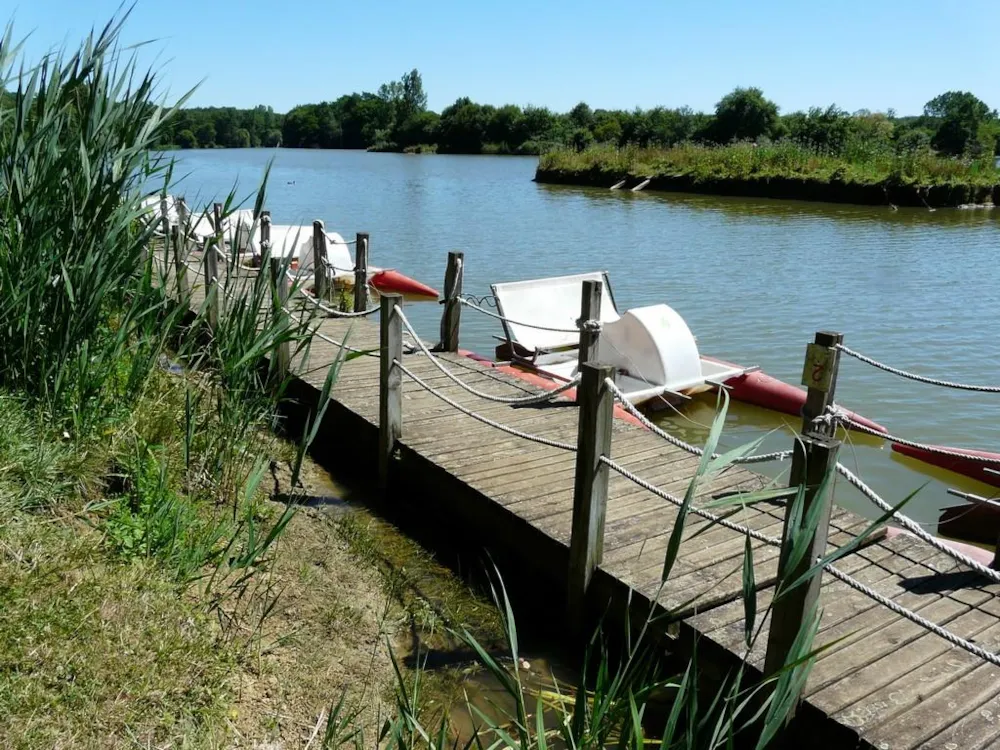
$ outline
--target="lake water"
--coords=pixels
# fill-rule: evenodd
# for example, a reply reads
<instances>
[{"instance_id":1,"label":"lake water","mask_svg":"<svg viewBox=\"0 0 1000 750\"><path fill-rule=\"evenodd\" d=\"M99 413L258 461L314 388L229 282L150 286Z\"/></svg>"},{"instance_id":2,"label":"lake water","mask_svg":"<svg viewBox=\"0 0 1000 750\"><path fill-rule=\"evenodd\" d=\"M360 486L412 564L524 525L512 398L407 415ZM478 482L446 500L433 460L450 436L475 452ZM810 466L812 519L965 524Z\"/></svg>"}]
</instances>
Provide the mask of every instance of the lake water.
<instances>
[{"instance_id":1,"label":"lake water","mask_svg":"<svg viewBox=\"0 0 1000 750\"><path fill-rule=\"evenodd\" d=\"M277 223L309 223L318 217L349 239L358 231L371 232L371 264L394 268L440 289L448 250L465 251L465 292L486 295L491 282L607 269L619 309L666 301L686 319L704 353L763 368L767 373L798 384L805 346L819 328L843 331L846 344L888 363L935 377L987 384L1000 383L1000 271L1000 210L917 210L570 188L533 184L534 157L419 156L283 149L175 152L179 182L172 190L194 205L225 194L238 182L240 196L253 191L273 158L266 204ZM912 440L1000 451L1000 395L954 391L905 381L844 357L838 387L838 401ZM933 525L951 487L992 495L990 487L898 457L878 442L855 438L842 449L841 458L891 502L926 484L907 509L919 521ZM734 403L724 439L729 446L764 435L766 450L790 447L793 418ZM714 401L691 403L682 414L661 418L668 429L690 440L703 439ZM490 355L500 330L493 320L465 311L461 333L461 346ZM426 339L436 339L440 307L421 303L407 313ZM865 502L841 481L837 487L838 503L870 513Z\"/></svg>"}]
</instances>

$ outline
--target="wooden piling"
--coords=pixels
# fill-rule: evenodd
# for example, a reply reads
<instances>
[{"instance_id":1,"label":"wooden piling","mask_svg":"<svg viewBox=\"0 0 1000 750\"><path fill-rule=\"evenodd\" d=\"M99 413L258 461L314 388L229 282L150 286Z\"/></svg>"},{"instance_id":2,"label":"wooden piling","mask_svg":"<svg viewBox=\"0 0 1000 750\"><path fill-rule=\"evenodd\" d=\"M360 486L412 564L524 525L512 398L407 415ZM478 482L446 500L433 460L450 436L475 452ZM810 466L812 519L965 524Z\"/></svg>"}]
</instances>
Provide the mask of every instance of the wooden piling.
<instances>
[{"instance_id":1,"label":"wooden piling","mask_svg":"<svg viewBox=\"0 0 1000 750\"><path fill-rule=\"evenodd\" d=\"M169 260L169 251L171 234L168 208L167 194L164 192L161 196L160 201L161 223L163 234L163 250L164 254L165 268Z\"/></svg>"},{"instance_id":2,"label":"wooden piling","mask_svg":"<svg viewBox=\"0 0 1000 750\"><path fill-rule=\"evenodd\" d=\"M209 327L212 331L216 331L219 321L220 297L221 291L219 280L217 251L213 238L206 238L203 245L203 271L205 287L205 299L207 307L207 320Z\"/></svg>"},{"instance_id":3,"label":"wooden piling","mask_svg":"<svg viewBox=\"0 0 1000 750\"><path fill-rule=\"evenodd\" d=\"M402 338L403 329L402 318L394 313L396 307L402 308L403 302L402 296L397 294L382 294L380 302L380 376L379 399L379 453L378 457L379 487L384 493L388 488L389 469L396 443L402 435L402 371L393 363L401 362L403 357Z\"/></svg>"},{"instance_id":4,"label":"wooden piling","mask_svg":"<svg viewBox=\"0 0 1000 750\"><path fill-rule=\"evenodd\" d=\"M280 257L268 257L268 263L272 285L272 296L275 317L279 322L283 319L287 321L288 316L287 305L289 297L289 288L284 269L284 260ZM276 382L281 383L288 377L291 357L290 350L290 342L286 340L278 344L275 353Z\"/></svg>"},{"instance_id":5,"label":"wooden piling","mask_svg":"<svg viewBox=\"0 0 1000 750\"><path fill-rule=\"evenodd\" d=\"M600 321L601 315L601 302L603 283L595 280L584 280L582 284L581 312L579 322L580 333L578 363L581 372L585 363L597 361L598 342L600 334L600 330L590 330L586 324L589 321Z\"/></svg>"},{"instance_id":6,"label":"wooden piling","mask_svg":"<svg viewBox=\"0 0 1000 750\"><path fill-rule=\"evenodd\" d=\"M568 621L573 628L584 628L587 608L587 593L594 571L602 560L609 469L600 457L610 457L614 408L614 396L604 381L613 375L614 367L586 362L581 367L581 382L577 390L577 402L579 410L578 433L567 588Z\"/></svg>"},{"instance_id":7,"label":"wooden piling","mask_svg":"<svg viewBox=\"0 0 1000 750\"><path fill-rule=\"evenodd\" d=\"M327 255L327 240L325 232L324 222L316 219L313 223L313 258L315 277L315 298L320 301L326 301L329 297L329 283Z\"/></svg>"},{"instance_id":8,"label":"wooden piling","mask_svg":"<svg viewBox=\"0 0 1000 750\"><path fill-rule=\"evenodd\" d=\"M271 255L270 251L271 247L271 214L269 210L262 210L260 217L261 247L261 266L266 265Z\"/></svg>"},{"instance_id":9,"label":"wooden piling","mask_svg":"<svg viewBox=\"0 0 1000 750\"><path fill-rule=\"evenodd\" d=\"M464 252L449 252L444 283L444 308L441 321L440 332L441 339L437 350L448 352L457 352L459 345L459 337L461 314L461 304L460 300L463 290L464 262Z\"/></svg>"},{"instance_id":10,"label":"wooden piling","mask_svg":"<svg viewBox=\"0 0 1000 750\"><path fill-rule=\"evenodd\" d=\"M181 241L183 244L183 254L185 258L189 251L190 211L186 203L186 198L183 196L178 196L176 203L178 215L178 222L181 232Z\"/></svg>"},{"instance_id":11,"label":"wooden piling","mask_svg":"<svg viewBox=\"0 0 1000 750\"><path fill-rule=\"evenodd\" d=\"M215 232L216 242L216 246L222 257L226 257L225 241L223 227L222 211L223 207L221 203L213 203L213 224Z\"/></svg>"},{"instance_id":12,"label":"wooden piling","mask_svg":"<svg viewBox=\"0 0 1000 750\"><path fill-rule=\"evenodd\" d=\"M178 300L183 304L188 297L189 291L187 275L187 269L184 256L182 253L181 226L176 225L171 228L170 246L172 250L176 282L176 295ZM169 261L164 269L165 277L169 266Z\"/></svg>"},{"instance_id":13,"label":"wooden piling","mask_svg":"<svg viewBox=\"0 0 1000 750\"><path fill-rule=\"evenodd\" d=\"M361 312L367 309L368 303L367 283L368 267L369 233L356 233L354 284L354 312Z\"/></svg>"},{"instance_id":14,"label":"wooden piling","mask_svg":"<svg viewBox=\"0 0 1000 750\"><path fill-rule=\"evenodd\" d=\"M790 487L805 485L804 502L798 517L798 528L792 528L794 500L787 501L781 553L779 559L779 592L772 609L764 670L765 676L772 676L783 668L801 628L809 626L817 610L822 578L822 571L808 581L782 595L781 588L799 579L826 553L832 504L832 490L828 478L835 470L840 442L835 436L836 424L831 420L819 420L833 403L840 353L836 346L844 340L840 333L821 331L807 348L802 380L809 390L803 412L802 435L795 442L791 472ZM804 532L809 534L805 551L794 564L790 560L793 539ZM809 518L816 514L815 528L808 528Z\"/></svg>"}]
</instances>

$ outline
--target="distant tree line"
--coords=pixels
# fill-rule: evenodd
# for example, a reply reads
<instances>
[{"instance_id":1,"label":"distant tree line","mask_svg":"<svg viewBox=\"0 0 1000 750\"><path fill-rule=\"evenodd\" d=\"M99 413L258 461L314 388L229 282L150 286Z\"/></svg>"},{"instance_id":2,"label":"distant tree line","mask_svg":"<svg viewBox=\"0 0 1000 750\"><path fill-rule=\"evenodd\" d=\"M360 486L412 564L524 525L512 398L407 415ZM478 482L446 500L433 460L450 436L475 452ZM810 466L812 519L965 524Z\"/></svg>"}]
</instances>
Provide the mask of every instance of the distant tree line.
<instances>
[{"instance_id":1,"label":"distant tree line","mask_svg":"<svg viewBox=\"0 0 1000 750\"><path fill-rule=\"evenodd\" d=\"M823 152L847 156L879 148L905 152L932 150L948 155L981 158L1000 152L1000 123L996 111L969 92L952 91L930 100L920 116L899 117L893 112L848 112L833 105L785 114L757 88L737 88L719 101L713 114L699 113L686 107L625 110L594 109L582 102L566 113L555 113L544 107L508 105L497 107L462 97L439 113L427 110L427 98L419 72L414 69L397 80L383 85L375 92L351 93L330 102L301 105L282 115L263 105L247 110L231 108L194 108L181 110L164 134L163 144L184 148L272 146L385 150L435 150L442 153L492 153L537 154L553 148L584 149L593 144L666 148L682 142L725 144L733 141L792 140Z\"/></svg>"}]
</instances>

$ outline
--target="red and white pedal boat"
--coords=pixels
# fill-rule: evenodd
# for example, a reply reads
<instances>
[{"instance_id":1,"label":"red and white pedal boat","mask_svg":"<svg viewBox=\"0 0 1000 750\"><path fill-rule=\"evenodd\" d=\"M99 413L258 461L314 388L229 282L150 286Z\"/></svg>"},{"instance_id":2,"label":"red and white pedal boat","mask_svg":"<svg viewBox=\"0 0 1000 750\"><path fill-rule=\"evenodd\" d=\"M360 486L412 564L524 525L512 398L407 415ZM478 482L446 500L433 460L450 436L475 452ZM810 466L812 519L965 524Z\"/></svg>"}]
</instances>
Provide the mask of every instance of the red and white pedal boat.
<instances>
[{"instance_id":1,"label":"red and white pedal boat","mask_svg":"<svg viewBox=\"0 0 1000 750\"><path fill-rule=\"evenodd\" d=\"M615 382L633 405L653 407L659 401L680 402L699 392L727 388L731 398L799 417L806 400L806 391L760 372L758 368L746 367L700 354L696 340L683 318L667 304L646 305L619 314L606 271L490 285L505 333L496 351L497 359L509 364L511 370L531 375L531 381L543 386L547 379L555 387L577 376L579 335L576 322L580 311L582 281L596 281L602 284L601 325L598 342L598 360L616 367ZM884 433L883 426L852 412L847 412L853 420Z\"/></svg>"}]
</instances>

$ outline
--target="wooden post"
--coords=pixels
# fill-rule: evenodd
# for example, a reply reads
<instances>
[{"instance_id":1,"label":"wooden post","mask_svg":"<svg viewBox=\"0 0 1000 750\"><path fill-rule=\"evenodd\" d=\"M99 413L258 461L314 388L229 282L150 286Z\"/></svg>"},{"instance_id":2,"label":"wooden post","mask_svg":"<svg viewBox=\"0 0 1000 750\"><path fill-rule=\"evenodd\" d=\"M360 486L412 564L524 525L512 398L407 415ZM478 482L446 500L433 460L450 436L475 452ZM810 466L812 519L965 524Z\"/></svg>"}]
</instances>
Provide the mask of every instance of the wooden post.
<instances>
[{"instance_id":1,"label":"wooden post","mask_svg":"<svg viewBox=\"0 0 1000 750\"><path fill-rule=\"evenodd\" d=\"M833 403L840 352L835 346L843 341L843 334L821 331L816 334L814 343L807 347L802 383L808 386L807 400L803 410L802 435L795 442L790 484L793 488L805 484L804 504L800 516L798 529L791 529L793 501L787 501L781 554L779 560L779 588L796 580L809 570L826 552L832 503L831 487L819 488L826 476L835 469L840 442L835 436L836 426L832 420L817 421ZM764 672L765 676L775 675L783 667L801 627L808 624L817 608L822 578L820 573L786 594L779 595L772 609ZM817 524L808 540L806 552L794 566L789 563L793 534L801 533L809 516L815 512L819 503Z\"/></svg>"},{"instance_id":2,"label":"wooden post","mask_svg":"<svg viewBox=\"0 0 1000 750\"><path fill-rule=\"evenodd\" d=\"M840 350L836 347L843 342L843 334L829 331L820 331L815 334L814 342L807 347L802 383L808 387L807 401L803 409L803 433L821 434L833 437L835 433L835 425L832 420L825 423L814 423L815 419L825 414L828 407L833 405L840 359Z\"/></svg>"},{"instance_id":3,"label":"wooden post","mask_svg":"<svg viewBox=\"0 0 1000 750\"><path fill-rule=\"evenodd\" d=\"M585 621L587 592L594 572L602 558L609 469L601 460L601 456L610 457L614 403L614 396L604 381L613 375L614 367L586 362L581 367L582 380L576 392L579 411L578 434L568 578L568 622L581 635Z\"/></svg>"},{"instance_id":4,"label":"wooden post","mask_svg":"<svg viewBox=\"0 0 1000 750\"><path fill-rule=\"evenodd\" d=\"M367 309L368 302L367 285L368 254L369 246L369 233L356 233L354 295L354 312L361 312Z\"/></svg>"},{"instance_id":5,"label":"wooden post","mask_svg":"<svg viewBox=\"0 0 1000 750\"><path fill-rule=\"evenodd\" d=\"M203 269L205 285L205 298L207 306L207 320L210 330L216 331L219 320L220 297L221 291L218 273L218 258L213 238L206 238L203 247Z\"/></svg>"},{"instance_id":6,"label":"wooden post","mask_svg":"<svg viewBox=\"0 0 1000 750\"><path fill-rule=\"evenodd\" d=\"M458 352L461 311L461 305L460 300L462 293L464 269L464 252L449 252L444 283L444 310L442 315L440 331L441 339L437 351Z\"/></svg>"},{"instance_id":7,"label":"wooden post","mask_svg":"<svg viewBox=\"0 0 1000 750\"><path fill-rule=\"evenodd\" d=\"M379 488L384 491L388 489L389 469L396 442L402 436L402 372L393 362L402 360L403 355L402 342L402 318L393 312L398 305L402 309L403 301L402 295L392 294L382 294L380 302L380 378L379 401Z\"/></svg>"},{"instance_id":8,"label":"wooden post","mask_svg":"<svg viewBox=\"0 0 1000 750\"><path fill-rule=\"evenodd\" d=\"M317 300L324 301L329 298L329 279L327 271L327 240L323 221L317 220L313 222L313 257L315 276L315 296Z\"/></svg>"},{"instance_id":9,"label":"wooden post","mask_svg":"<svg viewBox=\"0 0 1000 750\"><path fill-rule=\"evenodd\" d=\"M185 258L188 254L189 250L190 212L184 196L179 196L176 201L178 216L178 223L181 233L181 240L183 244L183 254Z\"/></svg>"},{"instance_id":10,"label":"wooden post","mask_svg":"<svg viewBox=\"0 0 1000 750\"><path fill-rule=\"evenodd\" d=\"M171 229L171 240L170 244L173 250L173 260L176 277L176 288L177 300L186 305L189 293L187 275L187 269L182 252L182 246L180 226L175 225ZM167 271L165 268L165 276Z\"/></svg>"},{"instance_id":11,"label":"wooden post","mask_svg":"<svg viewBox=\"0 0 1000 750\"><path fill-rule=\"evenodd\" d=\"M272 297L276 319L280 320L288 317L287 306L289 295L289 287L284 272L284 263L282 257L269 257L268 262L272 285ZM277 382L281 383L288 377L290 365L290 341L284 341L278 344L275 353L276 363Z\"/></svg>"},{"instance_id":12,"label":"wooden post","mask_svg":"<svg viewBox=\"0 0 1000 750\"><path fill-rule=\"evenodd\" d=\"M169 255L171 243L171 227L169 219L167 195L163 193L160 199L160 207L163 236L164 275L169 265Z\"/></svg>"},{"instance_id":13,"label":"wooden post","mask_svg":"<svg viewBox=\"0 0 1000 750\"><path fill-rule=\"evenodd\" d=\"M582 283L581 315L579 323L580 331L578 368L582 372L584 363L597 361L597 353L600 330L589 330L585 325L587 321L600 321L601 313L601 300L603 284L599 281L587 280Z\"/></svg>"},{"instance_id":14,"label":"wooden post","mask_svg":"<svg viewBox=\"0 0 1000 750\"><path fill-rule=\"evenodd\" d=\"M217 248L223 257L226 257L225 241L223 229L222 208L222 203L214 203L213 208L213 221Z\"/></svg>"},{"instance_id":15,"label":"wooden post","mask_svg":"<svg viewBox=\"0 0 1000 750\"><path fill-rule=\"evenodd\" d=\"M271 215L269 210L262 210L260 217L261 253L261 266L262 268L269 262L271 245Z\"/></svg>"}]
</instances>

